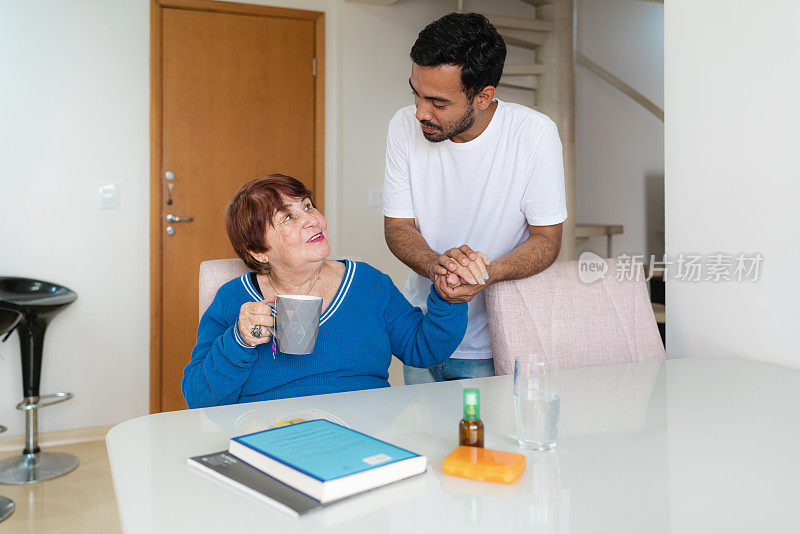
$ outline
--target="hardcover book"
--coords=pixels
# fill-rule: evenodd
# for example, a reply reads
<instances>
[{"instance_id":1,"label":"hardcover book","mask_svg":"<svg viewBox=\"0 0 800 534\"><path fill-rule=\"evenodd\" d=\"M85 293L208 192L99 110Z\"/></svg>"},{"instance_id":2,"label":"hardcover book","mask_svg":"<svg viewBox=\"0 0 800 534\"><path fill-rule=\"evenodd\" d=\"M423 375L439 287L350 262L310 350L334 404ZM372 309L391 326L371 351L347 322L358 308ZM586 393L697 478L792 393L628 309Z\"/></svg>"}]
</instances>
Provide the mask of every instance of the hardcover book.
<instances>
[{"instance_id":1,"label":"hardcover book","mask_svg":"<svg viewBox=\"0 0 800 534\"><path fill-rule=\"evenodd\" d=\"M274 507L289 515L296 517L321 508L323 504L318 501L251 466L231 455L226 450L214 453L188 458L188 465L234 488Z\"/></svg>"},{"instance_id":2,"label":"hardcover book","mask_svg":"<svg viewBox=\"0 0 800 534\"><path fill-rule=\"evenodd\" d=\"M230 439L229 453L250 465L324 504L424 472L428 463L425 457L324 419L318 419L275 428Z\"/></svg>"}]
</instances>

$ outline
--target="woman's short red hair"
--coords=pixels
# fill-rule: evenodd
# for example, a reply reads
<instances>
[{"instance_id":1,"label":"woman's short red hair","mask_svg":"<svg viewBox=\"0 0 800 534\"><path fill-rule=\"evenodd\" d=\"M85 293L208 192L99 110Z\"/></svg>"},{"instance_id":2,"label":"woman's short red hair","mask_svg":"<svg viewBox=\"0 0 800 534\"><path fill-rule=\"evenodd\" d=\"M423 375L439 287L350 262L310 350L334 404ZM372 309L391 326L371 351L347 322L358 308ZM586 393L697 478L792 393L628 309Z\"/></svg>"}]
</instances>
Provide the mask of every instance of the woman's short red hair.
<instances>
[{"instance_id":1,"label":"woman's short red hair","mask_svg":"<svg viewBox=\"0 0 800 534\"><path fill-rule=\"evenodd\" d=\"M267 225L272 226L274 213L287 208L282 198L287 197L293 199L312 198L312 192L299 180L283 174L272 174L254 179L242 186L234 195L226 210L225 218L228 237L236 253L251 270L260 273L269 272L269 264L257 261L250 252L260 253L269 251L269 245L266 241L265 236Z\"/></svg>"}]
</instances>

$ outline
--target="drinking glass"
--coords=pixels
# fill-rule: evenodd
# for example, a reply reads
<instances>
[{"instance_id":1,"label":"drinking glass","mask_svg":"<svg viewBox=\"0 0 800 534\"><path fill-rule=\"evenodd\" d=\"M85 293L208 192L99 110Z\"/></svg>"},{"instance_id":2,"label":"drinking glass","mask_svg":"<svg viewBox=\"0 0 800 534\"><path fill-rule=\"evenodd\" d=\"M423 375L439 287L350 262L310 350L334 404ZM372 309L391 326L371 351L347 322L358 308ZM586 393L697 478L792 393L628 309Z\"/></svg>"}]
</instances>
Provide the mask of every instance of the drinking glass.
<instances>
[{"instance_id":1,"label":"drinking glass","mask_svg":"<svg viewBox=\"0 0 800 534\"><path fill-rule=\"evenodd\" d=\"M514 378L514 390L517 437L519 445L522 449L549 450L556 446L560 405L557 383L558 359L552 354L520 354L515 357Z\"/></svg>"}]
</instances>

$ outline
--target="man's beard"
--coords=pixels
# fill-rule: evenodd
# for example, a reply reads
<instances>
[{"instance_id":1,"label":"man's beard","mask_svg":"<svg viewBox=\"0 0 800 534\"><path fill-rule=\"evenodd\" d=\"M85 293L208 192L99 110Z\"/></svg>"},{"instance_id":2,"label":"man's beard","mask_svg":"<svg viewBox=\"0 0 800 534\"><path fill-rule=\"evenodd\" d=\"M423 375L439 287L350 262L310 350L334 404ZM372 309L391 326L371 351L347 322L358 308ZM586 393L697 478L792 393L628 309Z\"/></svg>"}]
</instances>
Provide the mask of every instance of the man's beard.
<instances>
[{"instance_id":1,"label":"man's beard","mask_svg":"<svg viewBox=\"0 0 800 534\"><path fill-rule=\"evenodd\" d=\"M442 130L441 126L437 125L425 120L419 122L429 128L433 128L440 131L431 134L422 132L427 141L436 143L452 138L462 133L471 128L475 121L475 116L473 108L470 104L464 115L454 123L446 130Z\"/></svg>"}]
</instances>

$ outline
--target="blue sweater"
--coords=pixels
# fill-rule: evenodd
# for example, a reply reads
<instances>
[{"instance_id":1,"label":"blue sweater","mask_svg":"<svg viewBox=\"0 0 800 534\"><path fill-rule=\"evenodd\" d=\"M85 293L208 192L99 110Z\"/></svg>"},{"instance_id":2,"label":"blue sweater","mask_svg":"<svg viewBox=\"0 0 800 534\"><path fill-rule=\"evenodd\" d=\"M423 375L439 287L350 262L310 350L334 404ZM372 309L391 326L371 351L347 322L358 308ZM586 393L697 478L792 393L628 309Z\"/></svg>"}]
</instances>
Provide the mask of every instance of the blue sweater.
<instances>
[{"instance_id":1,"label":"blue sweater","mask_svg":"<svg viewBox=\"0 0 800 534\"><path fill-rule=\"evenodd\" d=\"M242 304L251 301L262 301L263 297L247 275L232 280L221 287L199 323L197 342L183 376L182 390L190 408L384 387L388 387L388 369L393 353L406 364L417 367L428 367L445 361L461 342L467 323L467 304L451 304L443 300L432 286L427 302L428 313L424 314L405 299L388 276L365 263L346 260L346 271L337 293L322 315L314 352L309 355L290 355L279 352L273 359L271 342L250 348L240 337L236 324Z\"/></svg>"}]
</instances>

